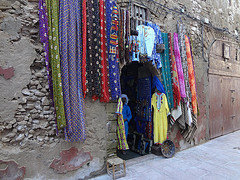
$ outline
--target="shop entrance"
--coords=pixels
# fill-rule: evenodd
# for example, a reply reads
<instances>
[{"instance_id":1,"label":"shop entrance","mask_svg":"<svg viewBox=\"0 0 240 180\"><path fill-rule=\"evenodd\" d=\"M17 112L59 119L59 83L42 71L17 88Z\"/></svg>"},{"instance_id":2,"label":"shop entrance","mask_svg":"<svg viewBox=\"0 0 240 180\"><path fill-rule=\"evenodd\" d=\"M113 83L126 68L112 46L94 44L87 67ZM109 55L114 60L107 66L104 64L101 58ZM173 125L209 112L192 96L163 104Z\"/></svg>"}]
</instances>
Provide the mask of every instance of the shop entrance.
<instances>
[{"instance_id":1,"label":"shop entrance","mask_svg":"<svg viewBox=\"0 0 240 180\"><path fill-rule=\"evenodd\" d=\"M121 70L121 78L120 76L122 94L126 94L129 99L128 105L130 108L132 116L131 120L128 123L128 130L127 141L129 146L129 150L124 155L121 150L117 152L118 156L123 159L126 160L130 159L151 153L151 148L153 144L152 126L153 128L151 109L151 97L153 93L151 85L153 76L158 74L157 68L153 67L151 63L147 63L131 62L123 67Z\"/></svg>"}]
</instances>

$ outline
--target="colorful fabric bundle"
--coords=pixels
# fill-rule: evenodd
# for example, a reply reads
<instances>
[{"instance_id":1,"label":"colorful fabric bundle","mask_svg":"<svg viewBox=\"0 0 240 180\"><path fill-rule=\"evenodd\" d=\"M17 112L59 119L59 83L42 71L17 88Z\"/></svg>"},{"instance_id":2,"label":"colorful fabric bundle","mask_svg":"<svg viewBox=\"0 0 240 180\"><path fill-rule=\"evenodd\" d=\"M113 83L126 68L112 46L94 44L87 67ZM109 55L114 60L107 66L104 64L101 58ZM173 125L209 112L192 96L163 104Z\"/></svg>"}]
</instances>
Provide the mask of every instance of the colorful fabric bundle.
<instances>
[{"instance_id":1,"label":"colorful fabric bundle","mask_svg":"<svg viewBox=\"0 0 240 180\"><path fill-rule=\"evenodd\" d=\"M87 1L87 51L86 72L87 95L91 97L95 100L102 95L101 94L101 69L100 52L101 54L100 45L100 20L99 16L100 14L99 9L99 5L98 1Z\"/></svg>"},{"instance_id":2,"label":"colorful fabric bundle","mask_svg":"<svg viewBox=\"0 0 240 180\"><path fill-rule=\"evenodd\" d=\"M65 129L65 137L66 141L72 142L86 139L85 127L84 110L84 104L82 88L82 71L81 67L82 63L82 29L80 25L82 21L81 14L82 0L73 0L69 1L65 0L60 0L59 28L60 36L60 43L61 65L62 79L63 89L63 93L67 126Z\"/></svg>"},{"instance_id":3,"label":"colorful fabric bundle","mask_svg":"<svg viewBox=\"0 0 240 180\"><path fill-rule=\"evenodd\" d=\"M129 148L127 142L125 133L125 129L123 117L122 112L123 108L123 104L121 98L119 98L117 107L116 114L118 114L117 127L117 133L118 143L118 147L117 145L118 150L128 150Z\"/></svg>"},{"instance_id":4,"label":"colorful fabric bundle","mask_svg":"<svg viewBox=\"0 0 240 180\"><path fill-rule=\"evenodd\" d=\"M168 34L166 33L162 33L163 42L165 46L165 49L163 53L161 53L162 65L162 76L163 84L165 89L168 102L169 107L171 110L174 106L173 99L173 94L171 78L170 62L169 59L169 49Z\"/></svg>"},{"instance_id":5,"label":"colorful fabric bundle","mask_svg":"<svg viewBox=\"0 0 240 180\"><path fill-rule=\"evenodd\" d=\"M109 102L110 98L110 94L108 75L109 77L108 71L109 65L108 67L107 56L107 45L106 38L107 40L106 33L106 24L105 13L106 13L105 9L105 5L104 0L100 0L99 2L100 10L100 28L101 26L100 32L101 36L100 40L101 50L101 74L102 72L101 81L101 96L100 101L103 102Z\"/></svg>"},{"instance_id":6,"label":"colorful fabric bundle","mask_svg":"<svg viewBox=\"0 0 240 180\"><path fill-rule=\"evenodd\" d=\"M160 27L157 25L150 22L147 22L147 26L149 26L153 28L155 33L154 47L152 52L152 56L148 59L151 60L153 65L157 65L156 66L158 69L162 67L161 58L161 57L160 53L158 53L156 52L156 48L157 44L163 44L163 43Z\"/></svg>"},{"instance_id":7,"label":"colorful fabric bundle","mask_svg":"<svg viewBox=\"0 0 240 180\"><path fill-rule=\"evenodd\" d=\"M185 35L185 28L183 24L182 23L178 23L177 26L179 36L178 37L181 56L182 65L184 76L185 88L187 100L185 101L190 101L191 103L191 94L188 75L188 69L186 53Z\"/></svg>"},{"instance_id":8,"label":"colorful fabric bundle","mask_svg":"<svg viewBox=\"0 0 240 180\"><path fill-rule=\"evenodd\" d=\"M87 53L86 55L87 51L87 13L86 0L82 0L82 80L83 94L85 99L87 91L86 74L86 63Z\"/></svg>"},{"instance_id":9,"label":"colorful fabric bundle","mask_svg":"<svg viewBox=\"0 0 240 180\"><path fill-rule=\"evenodd\" d=\"M197 106L196 91L196 87L195 76L193 63L192 58L190 47L190 45L189 38L185 35L186 51L188 67L188 73L190 88L192 96L191 103L192 103L192 107L194 115L197 116Z\"/></svg>"},{"instance_id":10,"label":"colorful fabric bundle","mask_svg":"<svg viewBox=\"0 0 240 180\"><path fill-rule=\"evenodd\" d=\"M178 34L176 33L174 33L174 53L176 62L178 77L180 89L180 93L182 98L186 98L185 85L184 75L183 72L181 59L179 47L178 42Z\"/></svg>"},{"instance_id":11,"label":"colorful fabric bundle","mask_svg":"<svg viewBox=\"0 0 240 180\"><path fill-rule=\"evenodd\" d=\"M61 77L60 63L59 44L59 38L58 27L59 19L58 21L59 15L59 13L58 8L59 4L58 0L48 0L46 1L48 14L49 44L49 57L52 69L53 90L54 103L56 112L57 125L58 129L64 128L66 125L66 123L63 98L62 86Z\"/></svg>"},{"instance_id":12,"label":"colorful fabric bundle","mask_svg":"<svg viewBox=\"0 0 240 180\"><path fill-rule=\"evenodd\" d=\"M178 105L180 105L181 96L180 91L178 76L177 68L175 58L173 52L171 36L171 33L168 33L169 44L170 58L171 65L172 79L173 96L174 102L174 108L176 109Z\"/></svg>"},{"instance_id":13,"label":"colorful fabric bundle","mask_svg":"<svg viewBox=\"0 0 240 180\"><path fill-rule=\"evenodd\" d=\"M109 51L108 55L109 69L109 79L111 94L111 100L115 101L119 98L121 94L120 77L118 57L118 48L117 50L118 42L118 36L119 16L119 12L115 2L113 2L113 5L111 14L109 14L109 10L107 8L107 20L109 20L109 15L111 18L111 23L110 21L111 27L109 33L109 38L110 36L109 43ZM111 7L112 6L107 4L107 7Z\"/></svg>"},{"instance_id":14,"label":"colorful fabric bundle","mask_svg":"<svg viewBox=\"0 0 240 180\"><path fill-rule=\"evenodd\" d=\"M50 96L53 102L53 106L54 105L53 96L53 87L51 74L51 70L49 58L49 51L48 28L48 19L47 12L46 1L44 0L39 0L39 29L40 39L43 44L45 53L45 60L47 73Z\"/></svg>"}]
</instances>

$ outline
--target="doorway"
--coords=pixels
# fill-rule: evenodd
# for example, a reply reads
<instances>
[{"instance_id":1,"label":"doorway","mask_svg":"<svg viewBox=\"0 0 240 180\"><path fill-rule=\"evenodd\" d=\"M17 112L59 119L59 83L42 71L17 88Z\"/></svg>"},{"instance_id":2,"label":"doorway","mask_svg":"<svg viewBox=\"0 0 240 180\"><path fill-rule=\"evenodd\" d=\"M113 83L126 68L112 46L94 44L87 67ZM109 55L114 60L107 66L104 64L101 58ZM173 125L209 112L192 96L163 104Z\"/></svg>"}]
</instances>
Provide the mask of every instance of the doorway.
<instances>
[{"instance_id":1,"label":"doorway","mask_svg":"<svg viewBox=\"0 0 240 180\"><path fill-rule=\"evenodd\" d=\"M153 137L152 133L153 133L152 129L153 125L152 121L151 102L151 97L153 93L151 83L152 85L152 77L158 74L157 68L153 67L151 63L141 63L134 61L124 66L121 70L121 76L120 78L122 94L126 94L129 99L128 105L131 111L132 117L128 124L128 130L127 141L129 146L129 150L124 154L120 151L116 152L118 156L123 159L126 160L142 156L151 153L151 148L153 144Z\"/></svg>"}]
</instances>

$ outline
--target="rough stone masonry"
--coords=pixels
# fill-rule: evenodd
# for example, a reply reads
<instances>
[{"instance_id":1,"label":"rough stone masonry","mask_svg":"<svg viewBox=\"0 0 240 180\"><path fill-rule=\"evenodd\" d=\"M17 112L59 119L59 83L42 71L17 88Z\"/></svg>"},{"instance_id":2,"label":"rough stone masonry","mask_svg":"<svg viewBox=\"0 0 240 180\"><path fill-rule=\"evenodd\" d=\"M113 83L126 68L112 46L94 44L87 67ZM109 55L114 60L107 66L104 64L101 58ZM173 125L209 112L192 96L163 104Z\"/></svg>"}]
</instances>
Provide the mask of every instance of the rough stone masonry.
<instances>
[{"instance_id":1,"label":"rough stone masonry","mask_svg":"<svg viewBox=\"0 0 240 180\"><path fill-rule=\"evenodd\" d=\"M116 107L115 103L104 104L86 99L86 114L87 138L85 142L71 143L65 142L61 130L57 136L56 131L54 112L49 95L49 89L47 80L44 55L42 44L40 44L38 30L38 0L0 0L0 68L7 71L9 69L14 70L14 74L9 80L0 75L0 97L1 101L0 108L0 160L7 160L14 159L21 166L26 167L25 178L38 179L82 179L93 175L104 170L106 157L115 152L116 142L116 117L114 113ZM176 32L176 24L180 17L186 26L187 31L193 40L197 84L200 113L198 119L199 127L195 140L190 144L186 143L181 136L179 129L176 125L170 128L169 135L174 141L178 149L183 149L204 142L209 139L208 130L208 116L209 112L208 91L208 75L207 77L208 63L202 59L201 25L183 15L176 14L151 3L151 1L143 0L138 2L143 6L149 8L151 15L151 20L160 25L163 32ZM208 1L204 0L186 0L182 1L178 0L159 0L158 2L170 8L183 11L199 19L206 18L215 26L225 28L236 35L238 35L240 18L238 9L240 5L237 0ZM75 147L91 153L93 160L79 169L65 174L57 174L49 167L54 158L58 158L61 151ZM203 31L204 39L203 43L205 52L213 38L217 37L226 38L225 34L216 31L209 28L205 27ZM119 5L125 5L130 1L118 0Z\"/></svg>"}]
</instances>

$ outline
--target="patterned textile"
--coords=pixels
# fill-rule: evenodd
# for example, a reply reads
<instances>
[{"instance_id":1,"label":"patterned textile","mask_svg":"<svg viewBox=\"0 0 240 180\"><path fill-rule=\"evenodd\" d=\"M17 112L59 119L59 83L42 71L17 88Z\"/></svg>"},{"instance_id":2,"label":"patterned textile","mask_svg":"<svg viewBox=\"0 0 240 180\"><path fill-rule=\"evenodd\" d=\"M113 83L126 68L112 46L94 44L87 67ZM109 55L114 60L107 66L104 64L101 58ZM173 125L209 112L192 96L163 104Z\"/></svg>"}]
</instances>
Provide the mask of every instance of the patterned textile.
<instances>
[{"instance_id":1,"label":"patterned textile","mask_svg":"<svg viewBox=\"0 0 240 180\"><path fill-rule=\"evenodd\" d=\"M124 9L120 9L120 14L119 29L119 59L121 64L124 64L125 63L124 59L125 55L125 49L124 34L125 36L124 31L124 27L125 23L124 18L125 18L124 14L125 16L125 11Z\"/></svg>"},{"instance_id":2,"label":"patterned textile","mask_svg":"<svg viewBox=\"0 0 240 180\"><path fill-rule=\"evenodd\" d=\"M182 98L186 98L185 86L184 77L182 66L180 52L178 42L178 34L176 33L174 33L174 53L176 62L178 77L180 89L180 93Z\"/></svg>"},{"instance_id":3,"label":"patterned textile","mask_svg":"<svg viewBox=\"0 0 240 180\"><path fill-rule=\"evenodd\" d=\"M154 93L151 100L153 109L153 132L154 144L160 144L167 139L167 135L168 123L167 116L169 113L169 109L167 101L166 95L162 93L161 94L155 93ZM157 109L157 101L158 97L160 98L161 106L160 110Z\"/></svg>"},{"instance_id":4,"label":"patterned textile","mask_svg":"<svg viewBox=\"0 0 240 180\"><path fill-rule=\"evenodd\" d=\"M156 75L155 77L154 75L152 82L152 89L157 88L158 91L162 93L166 94L165 90L161 82Z\"/></svg>"},{"instance_id":5,"label":"patterned textile","mask_svg":"<svg viewBox=\"0 0 240 180\"><path fill-rule=\"evenodd\" d=\"M116 101L120 97L121 93L120 79L119 64L117 57L118 53L117 49L118 43L118 34L119 16L118 7L117 7L115 2L113 2L112 12L111 12L110 16L112 16L111 19L111 26L109 36L110 37L109 44L109 51L108 55L109 59L108 58L109 64L109 79L111 94L111 100ZM106 8L111 7L110 5L106 4ZM107 19L109 19L108 17L107 15Z\"/></svg>"},{"instance_id":6,"label":"patterned textile","mask_svg":"<svg viewBox=\"0 0 240 180\"><path fill-rule=\"evenodd\" d=\"M163 43L160 27L158 25L154 24L151 22L147 22L147 26L149 26L153 28L155 32L155 37L154 46L153 50L152 55L149 60L151 60L153 65L156 65L157 69L161 68L162 66L161 61L161 57L160 53L158 53L156 52L156 48L157 44L163 44Z\"/></svg>"},{"instance_id":7,"label":"patterned textile","mask_svg":"<svg viewBox=\"0 0 240 180\"><path fill-rule=\"evenodd\" d=\"M65 115L63 97L62 86L61 77L60 64L59 43L58 22L59 14L58 10L59 2L58 0L47 0L48 21L49 33L49 54L52 71L53 89L54 103L56 111L57 125L59 129L62 128L66 127L66 122Z\"/></svg>"},{"instance_id":8,"label":"patterned textile","mask_svg":"<svg viewBox=\"0 0 240 180\"><path fill-rule=\"evenodd\" d=\"M119 98L118 103L117 109L116 112L118 114L117 129L118 146L116 147L120 150L128 150L129 148L127 142L125 133L125 129L123 117L122 112L123 108L123 104L121 98Z\"/></svg>"},{"instance_id":9,"label":"patterned textile","mask_svg":"<svg viewBox=\"0 0 240 180\"><path fill-rule=\"evenodd\" d=\"M100 14L99 9L99 5L98 1L92 1L88 0L87 3L87 54L86 71L87 95L91 97L95 100L102 95L101 94L101 68L100 53L101 55L100 48L100 21L99 16Z\"/></svg>"},{"instance_id":10,"label":"patterned textile","mask_svg":"<svg viewBox=\"0 0 240 180\"><path fill-rule=\"evenodd\" d=\"M177 68L175 58L173 52L171 36L171 33L168 33L169 44L170 58L171 66L172 70L171 68L172 80L173 93L174 105L175 110L180 103L181 97L179 84Z\"/></svg>"},{"instance_id":11,"label":"patterned textile","mask_svg":"<svg viewBox=\"0 0 240 180\"><path fill-rule=\"evenodd\" d=\"M50 96L53 102L53 106L54 105L53 96L53 87L51 73L51 69L49 59L49 48L48 31L48 19L47 12L46 1L44 0L39 0L39 31L41 42L42 42L44 46L45 55L46 71L47 69L48 80Z\"/></svg>"},{"instance_id":12,"label":"patterned textile","mask_svg":"<svg viewBox=\"0 0 240 180\"><path fill-rule=\"evenodd\" d=\"M165 45L165 49L163 53L161 53L162 65L162 74L163 84L165 89L168 102L169 107L171 110L174 106L173 99L173 94L171 78L170 62L169 59L169 49L168 34L166 33L162 33L163 42Z\"/></svg>"},{"instance_id":13,"label":"patterned textile","mask_svg":"<svg viewBox=\"0 0 240 180\"><path fill-rule=\"evenodd\" d=\"M130 58L129 55L130 55L129 50L130 44L129 46L130 31L130 15L129 11L126 11L126 23L125 38L125 59L126 63L129 63Z\"/></svg>"},{"instance_id":14,"label":"patterned textile","mask_svg":"<svg viewBox=\"0 0 240 180\"><path fill-rule=\"evenodd\" d=\"M84 97L85 99L87 91L86 80L86 63L87 53L86 55L87 51L87 19L86 4L86 0L82 0L82 84Z\"/></svg>"},{"instance_id":15,"label":"patterned textile","mask_svg":"<svg viewBox=\"0 0 240 180\"><path fill-rule=\"evenodd\" d=\"M81 15L82 0L60 0L59 7L60 12L59 15L60 48L61 62L61 66L63 89L63 93L65 109L65 113L67 122L67 126L65 129L65 137L66 141L72 142L86 139L86 134L84 114L84 104L82 88L82 77L81 75L82 71L81 67L82 53L82 33L81 24L82 20Z\"/></svg>"},{"instance_id":16,"label":"patterned textile","mask_svg":"<svg viewBox=\"0 0 240 180\"><path fill-rule=\"evenodd\" d=\"M178 37L180 50L181 56L182 65L184 76L185 85L185 89L186 93L187 101L190 101L191 103L191 94L190 87L188 79L189 79L188 76L188 69L186 53L185 36L184 38L185 34L185 28L183 24L182 23L178 23L177 27L179 36Z\"/></svg>"},{"instance_id":17,"label":"patterned textile","mask_svg":"<svg viewBox=\"0 0 240 180\"><path fill-rule=\"evenodd\" d=\"M188 67L188 73L190 88L192 96L192 107L194 115L197 116L197 106L196 91L196 87L195 76L193 63L191 54L189 38L185 35L186 51Z\"/></svg>"},{"instance_id":18,"label":"patterned textile","mask_svg":"<svg viewBox=\"0 0 240 180\"><path fill-rule=\"evenodd\" d=\"M108 71L109 68L107 60L107 46L106 25L106 21L105 16L106 12L105 9L105 5L104 0L100 0L99 2L100 10L100 23L101 31L100 29L101 36L100 41L101 39L101 66L102 64L101 71L102 74L101 79L101 96L100 101L103 102L109 102L110 97L110 93L108 76L109 76Z\"/></svg>"}]
</instances>

